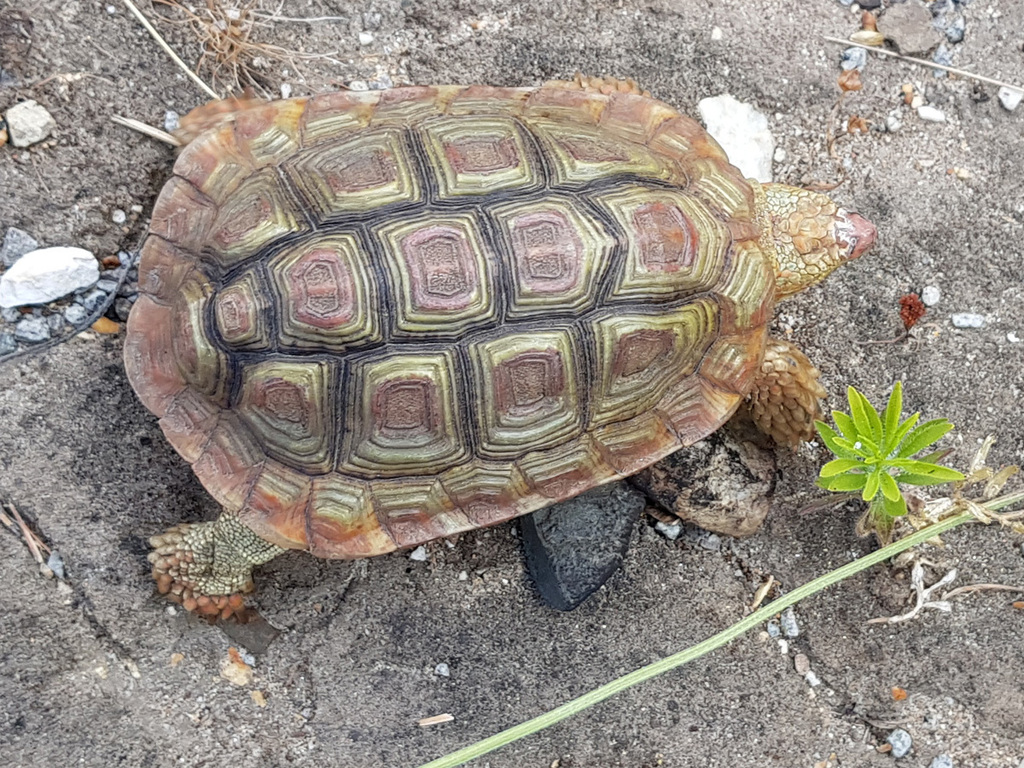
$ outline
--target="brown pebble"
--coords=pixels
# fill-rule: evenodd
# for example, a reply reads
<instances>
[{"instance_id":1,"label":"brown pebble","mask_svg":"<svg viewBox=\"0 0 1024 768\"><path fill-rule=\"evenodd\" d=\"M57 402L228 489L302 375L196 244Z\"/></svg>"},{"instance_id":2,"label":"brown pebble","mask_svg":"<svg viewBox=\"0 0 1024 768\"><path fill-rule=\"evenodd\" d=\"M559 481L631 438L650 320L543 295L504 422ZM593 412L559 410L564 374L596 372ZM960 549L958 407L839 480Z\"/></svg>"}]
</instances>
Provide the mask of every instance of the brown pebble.
<instances>
[{"instance_id":1,"label":"brown pebble","mask_svg":"<svg viewBox=\"0 0 1024 768\"><path fill-rule=\"evenodd\" d=\"M105 317L101 317L93 323L91 327L94 331L104 334L115 334L121 331L121 325L118 323Z\"/></svg>"},{"instance_id":2,"label":"brown pebble","mask_svg":"<svg viewBox=\"0 0 1024 768\"><path fill-rule=\"evenodd\" d=\"M810 663L808 657L801 653L795 656L794 663L795 670L801 675L806 675L810 668Z\"/></svg>"}]
</instances>

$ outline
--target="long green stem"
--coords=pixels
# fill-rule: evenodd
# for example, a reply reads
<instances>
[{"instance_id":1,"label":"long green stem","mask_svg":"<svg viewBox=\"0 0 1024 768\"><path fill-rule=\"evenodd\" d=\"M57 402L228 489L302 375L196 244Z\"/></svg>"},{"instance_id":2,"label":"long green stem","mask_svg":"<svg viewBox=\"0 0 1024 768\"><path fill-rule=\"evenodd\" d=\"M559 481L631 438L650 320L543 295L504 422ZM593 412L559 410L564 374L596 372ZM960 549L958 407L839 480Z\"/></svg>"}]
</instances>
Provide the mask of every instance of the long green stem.
<instances>
[{"instance_id":1,"label":"long green stem","mask_svg":"<svg viewBox=\"0 0 1024 768\"><path fill-rule=\"evenodd\" d=\"M419 768L454 768L526 736L541 730L572 716L624 690L702 656L724 645L788 607L838 582L975 518L970 512L963 512L917 531L909 536L843 566L799 587L747 616L727 629L697 644L666 658L636 670L543 714L421 766ZM1001 498L983 505L991 509L1004 505Z\"/></svg>"}]
</instances>

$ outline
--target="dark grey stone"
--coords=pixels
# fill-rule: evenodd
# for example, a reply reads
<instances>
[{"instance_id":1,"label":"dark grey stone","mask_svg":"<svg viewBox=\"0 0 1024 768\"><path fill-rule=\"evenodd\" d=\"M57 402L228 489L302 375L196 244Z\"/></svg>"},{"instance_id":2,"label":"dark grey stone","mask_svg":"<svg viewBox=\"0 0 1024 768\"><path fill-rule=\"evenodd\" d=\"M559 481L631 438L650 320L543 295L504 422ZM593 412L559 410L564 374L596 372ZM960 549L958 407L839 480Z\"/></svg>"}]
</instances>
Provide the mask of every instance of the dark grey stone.
<instances>
[{"instance_id":1,"label":"dark grey stone","mask_svg":"<svg viewBox=\"0 0 1024 768\"><path fill-rule=\"evenodd\" d=\"M18 346L13 333L9 331L0 332L0 357L14 352L17 350Z\"/></svg>"},{"instance_id":2,"label":"dark grey stone","mask_svg":"<svg viewBox=\"0 0 1024 768\"><path fill-rule=\"evenodd\" d=\"M522 537L528 568L542 597L551 607L564 611L572 610L598 589L619 567L626 551L634 526L645 506L645 497L641 492L622 482L617 482L595 488L574 498L541 510L521 519Z\"/></svg>"},{"instance_id":3,"label":"dark grey stone","mask_svg":"<svg viewBox=\"0 0 1024 768\"><path fill-rule=\"evenodd\" d=\"M21 318L22 314L17 308L12 307L10 308L4 308L0 309L0 318L9 323L15 323Z\"/></svg>"},{"instance_id":4,"label":"dark grey stone","mask_svg":"<svg viewBox=\"0 0 1024 768\"><path fill-rule=\"evenodd\" d=\"M51 333L58 333L62 331L65 323L64 318L61 314L54 314L48 316L45 318L50 329Z\"/></svg>"},{"instance_id":5,"label":"dark grey stone","mask_svg":"<svg viewBox=\"0 0 1024 768\"><path fill-rule=\"evenodd\" d=\"M93 289L88 293L76 299L85 309L87 313L91 315L101 307L107 299L107 293L98 289Z\"/></svg>"},{"instance_id":6,"label":"dark grey stone","mask_svg":"<svg viewBox=\"0 0 1024 768\"><path fill-rule=\"evenodd\" d=\"M15 338L19 341L27 343L38 343L47 340L50 336L50 328L45 318L30 316L26 316L21 319L15 327Z\"/></svg>"},{"instance_id":7,"label":"dark grey stone","mask_svg":"<svg viewBox=\"0 0 1024 768\"><path fill-rule=\"evenodd\" d=\"M64 317L67 322L75 326L77 326L84 322L88 316L88 313L84 307L78 304L72 304L65 309L64 313Z\"/></svg>"},{"instance_id":8,"label":"dark grey stone","mask_svg":"<svg viewBox=\"0 0 1024 768\"><path fill-rule=\"evenodd\" d=\"M22 256L29 252L38 248L40 244L28 233L13 226L7 229L0 250L0 262L5 267L10 267Z\"/></svg>"},{"instance_id":9,"label":"dark grey stone","mask_svg":"<svg viewBox=\"0 0 1024 768\"><path fill-rule=\"evenodd\" d=\"M957 14L946 28L945 33L948 41L955 44L960 42L964 39L966 27L966 22L963 16Z\"/></svg>"}]
</instances>

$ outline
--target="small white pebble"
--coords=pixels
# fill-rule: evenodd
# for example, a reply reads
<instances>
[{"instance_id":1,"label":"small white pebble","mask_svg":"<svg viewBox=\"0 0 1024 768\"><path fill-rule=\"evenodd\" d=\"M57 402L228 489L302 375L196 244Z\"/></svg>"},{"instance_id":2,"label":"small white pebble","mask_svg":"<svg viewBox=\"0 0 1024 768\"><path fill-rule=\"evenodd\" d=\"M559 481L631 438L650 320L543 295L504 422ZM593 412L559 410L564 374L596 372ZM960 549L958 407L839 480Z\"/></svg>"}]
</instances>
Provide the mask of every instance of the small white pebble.
<instances>
[{"instance_id":1,"label":"small white pebble","mask_svg":"<svg viewBox=\"0 0 1024 768\"><path fill-rule=\"evenodd\" d=\"M1015 332L1011 331L1006 334L1007 340L1011 343L1021 343L1021 338L1017 336Z\"/></svg>"},{"instance_id":2,"label":"small white pebble","mask_svg":"<svg viewBox=\"0 0 1024 768\"><path fill-rule=\"evenodd\" d=\"M434 670L435 675L446 678L450 676L450 671L449 667L446 663L442 662L442 663L437 664Z\"/></svg>"},{"instance_id":3,"label":"small white pebble","mask_svg":"<svg viewBox=\"0 0 1024 768\"><path fill-rule=\"evenodd\" d=\"M886 118L885 122L886 130L891 133L899 131L902 126L902 122L897 114L889 114Z\"/></svg>"},{"instance_id":4,"label":"small white pebble","mask_svg":"<svg viewBox=\"0 0 1024 768\"><path fill-rule=\"evenodd\" d=\"M281 83L280 87L280 91L282 99L287 99L291 97L292 91L292 86L288 83Z\"/></svg>"},{"instance_id":5,"label":"small white pebble","mask_svg":"<svg viewBox=\"0 0 1024 768\"><path fill-rule=\"evenodd\" d=\"M786 151L781 147L777 147L774 153L773 158L775 162L780 163L785 162L787 155Z\"/></svg>"},{"instance_id":6,"label":"small white pebble","mask_svg":"<svg viewBox=\"0 0 1024 768\"><path fill-rule=\"evenodd\" d=\"M114 209L111 214L111 219L114 224L120 225L126 223L126 213L121 209Z\"/></svg>"},{"instance_id":7,"label":"small white pebble","mask_svg":"<svg viewBox=\"0 0 1024 768\"><path fill-rule=\"evenodd\" d=\"M135 204L130 207L130 212L136 214L140 214L144 211L143 205Z\"/></svg>"},{"instance_id":8,"label":"small white pebble","mask_svg":"<svg viewBox=\"0 0 1024 768\"><path fill-rule=\"evenodd\" d=\"M941 298L941 293L939 287L930 285L924 287L921 293L921 299L924 304L929 307L932 307L938 304Z\"/></svg>"},{"instance_id":9,"label":"small white pebble","mask_svg":"<svg viewBox=\"0 0 1024 768\"><path fill-rule=\"evenodd\" d=\"M459 572L458 576L458 580L461 581L467 581L469 577L467 571L464 570Z\"/></svg>"},{"instance_id":10,"label":"small white pebble","mask_svg":"<svg viewBox=\"0 0 1024 768\"><path fill-rule=\"evenodd\" d=\"M792 605L783 611L780 617L780 623L782 630L786 637L793 638L798 637L800 633L799 626Z\"/></svg>"},{"instance_id":11,"label":"small white pebble","mask_svg":"<svg viewBox=\"0 0 1024 768\"><path fill-rule=\"evenodd\" d=\"M107 5L106 8L106 12L110 15L114 15L118 12L116 6L112 5Z\"/></svg>"},{"instance_id":12,"label":"small white pebble","mask_svg":"<svg viewBox=\"0 0 1024 768\"><path fill-rule=\"evenodd\" d=\"M804 677L808 685L812 687L816 687L820 684L820 680L813 670L808 670Z\"/></svg>"},{"instance_id":13,"label":"small white pebble","mask_svg":"<svg viewBox=\"0 0 1024 768\"><path fill-rule=\"evenodd\" d=\"M710 35L712 41L718 41L722 40L723 36L723 30L719 27L715 26L712 30Z\"/></svg>"},{"instance_id":14,"label":"small white pebble","mask_svg":"<svg viewBox=\"0 0 1024 768\"><path fill-rule=\"evenodd\" d=\"M368 32L359 32L358 38L360 45L369 45L374 41L374 37L372 33Z\"/></svg>"},{"instance_id":15,"label":"small white pebble","mask_svg":"<svg viewBox=\"0 0 1024 768\"><path fill-rule=\"evenodd\" d=\"M413 550L409 555L409 559L419 562L427 561L428 557L426 546L420 545Z\"/></svg>"},{"instance_id":16,"label":"small white pebble","mask_svg":"<svg viewBox=\"0 0 1024 768\"><path fill-rule=\"evenodd\" d=\"M347 86L349 90L354 91L365 91L370 90L366 81L358 80L354 80L349 82Z\"/></svg>"},{"instance_id":17,"label":"small white pebble","mask_svg":"<svg viewBox=\"0 0 1024 768\"><path fill-rule=\"evenodd\" d=\"M796 672L802 675L806 675L810 670L810 663L808 658L805 654L799 653L794 657L794 667Z\"/></svg>"},{"instance_id":18,"label":"small white pebble","mask_svg":"<svg viewBox=\"0 0 1024 768\"><path fill-rule=\"evenodd\" d=\"M924 103L924 99L919 93L913 96L910 106L915 110L921 107Z\"/></svg>"},{"instance_id":19,"label":"small white pebble","mask_svg":"<svg viewBox=\"0 0 1024 768\"><path fill-rule=\"evenodd\" d=\"M1003 86L999 88L998 97L1003 107L1007 110L1012 112L1018 107L1024 97L1024 91L1014 88Z\"/></svg>"},{"instance_id":20,"label":"small white pebble","mask_svg":"<svg viewBox=\"0 0 1024 768\"><path fill-rule=\"evenodd\" d=\"M682 529L681 523L667 523L660 521L655 525L655 530L669 540L674 541L680 536Z\"/></svg>"},{"instance_id":21,"label":"small white pebble","mask_svg":"<svg viewBox=\"0 0 1024 768\"><path fill-rule=\"evenodd\" d=\"M164 126L165 131L173 133L174 131L178 130L180 122L180 116L176 111L170 110L165 111Z\"/></svg>"},{"instance_id":22,"label":"small white pebble","mask_svg":"<svg viewBox=\"0 0 1024 768\"><path fill-rule=\"evenodd\" d=\"M951 316L951 321L954 326L958 328L982 328L985 324L985 319L982 315L974 313L956 313Z\"/></svg>"},{"instance_id":23,"label":"small white pebble","mask_svg":"<svg viewBox=\"0 0 1024 768\"><path fill-rule=\"evenodd\" d=\"M943 111L935 107L928 105L923 105L917 108L917 112L920 119L927 122L941 123L946 121L946 116Z\"/></svg>"},{"instance_id":24,"label":"small white pebble","mask_svg":"<svg viewBox=\"0 0 1024 768\"><path fill-rule=\"evenodd\" d=\"M778 644L781 655L788 655L789 649L788 641L783 639L778 640Z\"/></svg>"}]
</instances>

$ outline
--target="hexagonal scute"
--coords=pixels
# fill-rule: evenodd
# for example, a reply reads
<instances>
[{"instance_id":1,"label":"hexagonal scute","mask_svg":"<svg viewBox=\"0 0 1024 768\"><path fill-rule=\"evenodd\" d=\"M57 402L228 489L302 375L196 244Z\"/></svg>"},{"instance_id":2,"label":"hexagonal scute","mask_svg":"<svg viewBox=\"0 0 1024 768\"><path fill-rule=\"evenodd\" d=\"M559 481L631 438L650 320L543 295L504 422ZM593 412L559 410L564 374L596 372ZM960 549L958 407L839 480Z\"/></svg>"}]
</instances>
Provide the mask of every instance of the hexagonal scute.
<instances>
[{"instance_id":1,"label":"hexagonal scute","mask_svg":"<svg viewBox=\"0 0 1024 768\"><path fill-rule=\"evenodd\" d=\"M349 407L345 416L344 435L340 471L362 477L387 477L438 473L464 460L468 456L457 405L464 400L456 388L453 352L447 351L441 353L398 355L353 364L349 378Z\"/></svg>"},{"instance_id":2,"label":"hexagonal scute","mask_svg":"<svg viewBox=\"0 0 1024 768\"><path fill-rule=\"evenodd\" d=\"M334 411L331 393L334 374L332 365L326 362L270 360L243 366L241 392L237 408L269 456L308 473L323 473L331 468L331 445L334 428Z\"/></svg>"},{"instance_id":3,"label":"hexagonal scute","mask_svg":"<svg viewBox=\"0 0 1024 768\"><path fill-rule=\"evenodd\" d=\"M621 314L594 321L592 325L597 347L598 377L592 389L591 428L634 417L653 408L671 386L697 369L706 350L717 339L718 309L713 300L702 299L673 310L652 314Z\"/></svg>"},{"instance_id":4,"label":"hexagonal scute","mask_svg":"<svg viewBox=\"0 0 1024 768\"><path fill-rule=\"evenodd\" d=\"M268 168L249 176L224 202L211 228L206 244L216 255L218 263L225 268L229 268L252 256L274 240L282 236L308 230L310 226L287 194L274 168Z\"/></svg>"},{"instance_id":5,"label":"hexagonal scute","mask_svg":"<svg viewBox=\"0 0 1024 768\"><path fill-rule=\"evenodd\" d=\"M582 427L576 367L585 362L572 331L565 329L502 336L493 340L469 344L477 390L476 403L481 457L504 458L520 456L528 451L556 446L577 435Z\"/></svg>"},{"instance_id":6,"label":"hexagonal scute","mask_svg":"<svg viewBox=\"0 0 1024 768\"><path fill-rule=\"evenodd\" d=\"M466 115L455 118L444 118L423 124L424 144L431 158L438 185L438 193L441 198L455 198L468 195L477 195L504 190L524 191L538 187L543 180L527 148L526 141L519 126L512 119L476 115Z\"/></svg>"},{"instance_id":7,"label":"hexagonal scute","mask_svg":"<svg viewBox=\"0 0 1024 768\"><path fill-rule=\"evenodd\" d=\"M615 241L602 224L580 205L568 200L547 198L537 201L498 206L491 211L500 237L509 254L514 290L510 315L515 316L551 312L556 309L585 310L593 305L600 280L611 258Z\"/></svg>"},{"instance_id":8,"label":"hexagonal scute","mask_svg":"<svg viewBox=\"0 0 1024 768\"><path fill-rule=\"evenodd\" d=\"M354 235L342 233L315 237L287 249L270 261L268 266L279 305L281 347L323 348L341 351L355 344L363 345L378 342L382 339L378 318L375 280L366 257Z\"/></svg>"},{"instance_id":9,"label":"hexagonal scute","mask_svg":"<svg viewBox=\"0 0 1024 768\"><path fill-rule=\"evenodd\" d=\"M216 329L227 346L239 349L255 350L268 348L270 344L267 316L271 306L266 292L256 273L249 270L220 290L214 297L214 321Z\"/></svg>"},{"instance_id":10,"label":"hexagonal scute","mask_svg":"<svg viewBox=\"0 0 1024 768\"><path fill-rule=\"evenodd\" d=\"M644 146L612 135L600 128L572 123L543 120L530 120L529 125L545 146L553 168L555 183L572 185L625 174L646 178L668 180L676 173L669 162L653 153Z\"/></svg>"},{"instance_id":11,"label":"hexagonal scute","mask_svg":"<svg viewBox=\"0 0 1024 768\"><path fill-rule=\"evenodd\" d=\"M484 243L474 214L449 214L433 213L425 217L382 226L376 231L386 250L386 261L396 302L396 335L456 336L473 326L493 321L496 315L492 299L492 280Z\"/></svg>"},{"instance_id":12,"label":"hexagonal scute","mask_svg":"<svg viewBox=\"0 0 1024 768\"><path fill-rule=\"evenodd\" d=\"M339 142L318 144L304 149L280 166L322 221L340 214L370 211L389 204L404 202L413 203L422 200L422 188L407 150L403 131L389 128L373 131L365 131Z\"/></svg>"},{"instance_id":13,"label":"hexagonal scute","mask_svg":"<svg viewBox=\"0 0 1024 768\"><path fill-rule=\"evenodd\" d=\"M659 296L665 298L680 298L710 289L720 279L731 240L728 229L708 211L707 207L697 198L675 191L631 186L595 195L593 199L611 213L624 229L628 243L626 259L611 298Z\"/></svg>"},{"instance_id":14,"label":"hexagonal scute","mask_svg":"<svg viewBox=\"0 0 1024 768\"><path fill-rule=\"evenodd\" d=\"M399 547L406 547L448 536L475 527L462 511L456 507L437 478L430 477L414 480L378 481L371 483L374 507L382 526Z\"/></svg>"}]
</instances>

